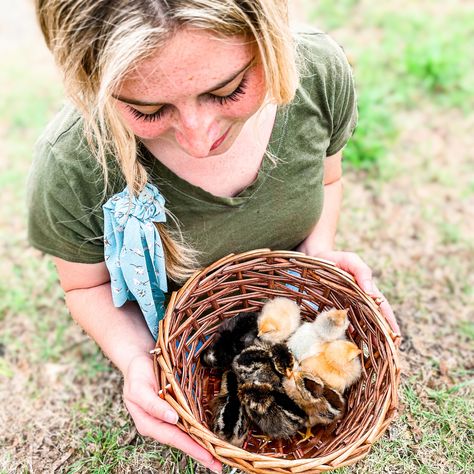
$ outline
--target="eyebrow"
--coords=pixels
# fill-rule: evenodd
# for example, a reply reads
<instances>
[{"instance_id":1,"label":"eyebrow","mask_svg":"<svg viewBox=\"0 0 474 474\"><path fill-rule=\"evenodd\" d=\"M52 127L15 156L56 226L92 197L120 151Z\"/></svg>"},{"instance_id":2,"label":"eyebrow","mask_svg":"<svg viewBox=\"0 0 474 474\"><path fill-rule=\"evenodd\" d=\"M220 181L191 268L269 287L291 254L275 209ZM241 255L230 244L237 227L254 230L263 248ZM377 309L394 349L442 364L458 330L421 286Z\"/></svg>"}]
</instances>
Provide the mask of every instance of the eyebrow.
<instances>
[{"instance_id":1,"label":"eyebrow","mask_svg":"<svg viewBox=\"0 0 474 474\"><path fill-rule=\"evenodd\" d=\"M242 73L249 69L253 65L255 58L252 58L247 64L238 71L228 78L216 85L212 88L199 95L204 95L210 93L219 89L225 86L231 82ZM112 94L114 98L120 101L131 105L144 106L151 106L155 107L164 105L166 104L152 102L142 101L135 99L131 99L116 95Z\"/></svg>"}]
</instances>

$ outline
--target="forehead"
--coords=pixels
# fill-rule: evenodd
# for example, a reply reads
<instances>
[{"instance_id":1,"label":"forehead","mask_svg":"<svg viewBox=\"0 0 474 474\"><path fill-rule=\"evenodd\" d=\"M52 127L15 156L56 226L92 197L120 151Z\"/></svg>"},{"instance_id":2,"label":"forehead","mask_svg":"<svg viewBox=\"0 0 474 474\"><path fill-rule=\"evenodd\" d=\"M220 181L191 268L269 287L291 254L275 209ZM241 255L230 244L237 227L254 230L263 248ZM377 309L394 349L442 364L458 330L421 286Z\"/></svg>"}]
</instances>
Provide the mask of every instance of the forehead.
<instances>
[{"instance_id":1,"label":"forehead","mask_svg":"<svg viewBox=\"0 0 474 474\"><path fill-rule=\"evenodd\" d=\"M204 30L190 29L184 29L177 33L152 55L135 66L122 82L120 94L137 99L162 102L170 102L183 97L201 93L210 89L215 85L229 77L248 63L254 55L254 47L242 36L223 37Z\"/></svg>"}]
</instances>

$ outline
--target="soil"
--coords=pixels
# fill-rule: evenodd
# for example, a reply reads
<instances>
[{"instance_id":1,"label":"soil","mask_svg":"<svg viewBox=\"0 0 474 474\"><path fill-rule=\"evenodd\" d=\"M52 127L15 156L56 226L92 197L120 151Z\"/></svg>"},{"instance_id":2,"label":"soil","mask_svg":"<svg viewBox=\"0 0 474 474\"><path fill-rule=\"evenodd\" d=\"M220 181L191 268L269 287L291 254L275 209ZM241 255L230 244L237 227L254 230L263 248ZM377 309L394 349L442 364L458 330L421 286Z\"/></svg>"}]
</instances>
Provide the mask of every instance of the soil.
<instances>
[{"instance_id":1,"label":"soil","mask_svg":"<svg viewBox=\"0 0 474 474\"><path fill-rule=\"evenodd\" d=\"M346 166L344 181L344 199L337 240L338 249L357 251L372 268L378 285L391 303L402 331L403 382L414 377L421 384L432 388L451 387L464 381L474 369L473 341L462 330L466 321L474 321L474 188L473 184L474 114L467 115L454 109L441 112L426 102L410 111L404 111L397 118L401 134L386 159L389 177L372 172L355 171ZM44 281L36 284L31 300L32 312L16 313L14 307L2 308L0 327L3 334L0 356L5 358L11 371L0 369L0 426L0 472L67 472L80 457L94 454L92 444L89 452L83 436L99 421L109 427L123 427L120 443L135 445L136 463L117 468L114 472L176 472L177 466L168 460L156 471L156 461L147 461L142 452L158 448L156 443L137 441L121 399L121 378L74 323L66 318L61 292L50 288L57 283ZM0 53L12 48L6 39L16 37L18 50L25 51L26 45L35 45L35 53L27 58L47 69L53 66L39 36L29 2L18 0L3 7L7 14L0 17ZM18 270L25 279L48 275L48 264L37 252L26 248L24 222L16 225L22 238L15 241L18 247L13 249L2 240L2 269L12 276ZM60 355L49 357L31 353L29 347L37 347L35 335L31 334L32 314L41 319L47 312L49 325L53 314L62 327L62 341L67 341ZM32 260L40 262L37 266L22 270ZM43 300L41 291L54 298L53 302ZM14 259L11 251L20 249L22 256ZM8 222L1 220L6 232L11 232ZM96 373L86 368L98 366ZM340 31L341 38L351 33ZM370 469L370 460L363 465Z\"/></svg>"}]
</instances>

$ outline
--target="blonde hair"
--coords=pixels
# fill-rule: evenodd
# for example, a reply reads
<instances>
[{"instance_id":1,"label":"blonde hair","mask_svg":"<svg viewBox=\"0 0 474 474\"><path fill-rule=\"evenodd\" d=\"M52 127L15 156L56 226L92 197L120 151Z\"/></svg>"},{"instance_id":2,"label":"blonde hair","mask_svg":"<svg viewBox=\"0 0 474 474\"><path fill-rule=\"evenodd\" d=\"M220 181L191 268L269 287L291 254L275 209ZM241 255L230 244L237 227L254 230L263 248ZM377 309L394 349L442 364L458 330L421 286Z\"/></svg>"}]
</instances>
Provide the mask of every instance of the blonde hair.
<instances>
[{"instance_id":1,"label":"blonde hair","mask_svg":"<svg viewBox=\"0 0 474 474\"><path fill-rule=\"evenodd\" d=\"M180 29L187 26L206 30L224 36L240 35L251 40L257 47L265 75L267 91L272 100L279 105L288 104L294 96L298 81L298 77L293 38L288 23L287 0L115 0L36 0L37 15L45 40L63 74L66 92L80 112L84 121L84 133L88 143L103 170L106 190L108 185L107 160L114 156L123 174L130 192L137 195L148 181L147 171L138 158L136 137L120 118L112 98L112 93L135 64L153 53ZM197 268L197 253L185 243L175 219L176 231L159 223L158 229L163 240L168 274L174 281L182 281Z\"/></svg>"}]
</instances>

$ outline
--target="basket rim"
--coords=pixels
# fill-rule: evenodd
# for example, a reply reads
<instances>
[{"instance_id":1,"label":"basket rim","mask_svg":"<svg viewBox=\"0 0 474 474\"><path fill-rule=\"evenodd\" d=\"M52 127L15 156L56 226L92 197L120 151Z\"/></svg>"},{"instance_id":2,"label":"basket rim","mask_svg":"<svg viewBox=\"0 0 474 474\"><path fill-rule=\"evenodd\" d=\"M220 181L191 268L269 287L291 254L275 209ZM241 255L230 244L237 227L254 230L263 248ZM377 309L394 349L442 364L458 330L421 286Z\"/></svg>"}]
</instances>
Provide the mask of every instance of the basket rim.
<instances>
[{"instance_id":1,"label":"basket rim","mask_svg":"<svg viewBox=\"0 0 474 474\"><path fill-rule=\"evenodd\" d=\"M272 257L279 258L293 258L310 263L317 263L325 265L345 279L358 294L371 308L377 317L377 321L384 333L392 343L399 345L400 335L395 333L390 326L372 297L359 287L354 277L349 273L337 266L334 262L318 257L309 256L301 252L294 251L274 250L263 248L241 253L232 253L214 262L206 268L197 271L191 275L185 283L179 290L172 293L163 320L167 319L173 313L175 306L188 294L188 288L194 284L201 276L217 269L225 264L232 263L233 261L246 259L254 256L264 258Z\"/></svg>"},{"instance_id":2,"label":"basket rim","mask_svg":"<svg viewBox=\"0 0 474 474\"><path fill-rule=\"evenodd\" d=\"M220 259L203 269L196 271L178 291L172 293L164 318L159 324L158 337L154 352L155 371L158 381L158 372L162 370L164 377L172 390L163 390L163 397L178 413L188 427L181 421L177 424L197 442L223 462L244 470L242 465L236 463L235 459L241 459L251 463L255 469L277 468L290 468L292 472L306 472L306 469L330 470L343 466L346 460L351 464L350 456L355 451L367 445L367 450L363 456L370 450L370 446L377 440L397 413L398 399L397 391L400 377L400 363L398 350L400 336L393 331L373 299L359 287L352 275L336 266L333 262L322 258L309 256L303 253L294 251L274 250L264 248L241 253L232 253ZM391 382L381 401L382 414L363 436L334 452L318 457L294 459L277 458L257 453L253 453L220 439L196 418L173 373L173 365L168 353L170 329L173 313L188 296L200 281L208 275L215 272L229 264L241 261L248 264L252 259L265 261L269 258L282 258L290 261L295 260L311 269L316 264L337 274L350 286L350 290L369 307L376 323L387 343L392 358L387 369L391 372Z\"/></svg>"}]
</instances>

